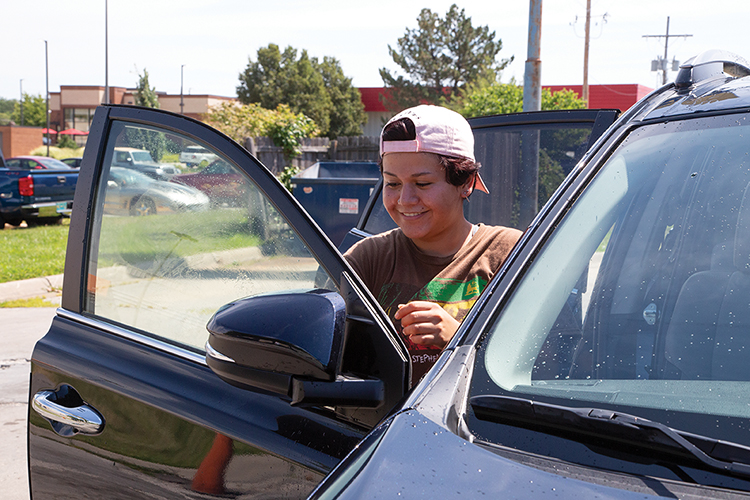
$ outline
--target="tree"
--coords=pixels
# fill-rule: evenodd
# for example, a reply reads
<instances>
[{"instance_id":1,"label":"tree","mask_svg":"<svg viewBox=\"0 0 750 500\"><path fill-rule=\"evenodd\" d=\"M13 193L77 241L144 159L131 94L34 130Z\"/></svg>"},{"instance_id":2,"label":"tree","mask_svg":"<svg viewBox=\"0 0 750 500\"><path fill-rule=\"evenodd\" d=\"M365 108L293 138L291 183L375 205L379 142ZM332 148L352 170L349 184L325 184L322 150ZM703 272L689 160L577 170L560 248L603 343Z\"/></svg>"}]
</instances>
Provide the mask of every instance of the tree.
<instances>
[{"instance_id":1,"label":"tree","mask_svg":"<svg viewBox=\"0 0 750 500\"><path fill-rule=\"evenodd\" d=\"M240 84L237 88L238 99L244 104L257 103L265 109L275 109L280 104L287 104L293 112L303 114L313 120L323 135L334 138L340 135L360 135L362 126L367 119L359 93L351 84L351 79L345 77L339 63L335 58L325 57L322 63L302 49L298 59L296 49L289 46L282 53L277 45L270 44L258 50L256 63L250 60L244 72L239 75Z\"/></svg>"},{"instance_id":2,"label":"tree","mask_svg":"<svg viewBox=\"0 0 750 500\"><path fill-rule=\"evenodd\" d=\"M541 207L549 198L565 177L568 172L563 166L571 163L566 150L559 145L572 145L584 143L589 130L578 128L558 129L551 133L542 134L540 140L538 180L538 203ZM461 106L456 110L467 118L500 114L523 112L523 87L512 81L507 84L497 83L481 88L472 88L462 96ZM574 91L566 89L553 93L548 89L542 89L541 110L586 109L586 103ZM518 221L520 207L517 200L514 204L512 220Z\"/></svg>"},{"instance_id":3,"label":"tree","mask_svg":"<svg viewBox=\"0 0 750 500\"><path fill-rule=\"evenodd\" d=\"M300 113L294 113L286 104L281 104L274 110L265 109L257 103L241 105L231 102L225 102L211 108L204 118L205 122L229 136L239 143L246 137L270 136L276 146L282 147L287 158L301 155L299 144L302 138L316 135L318 130L313 120Z\"/></svg>"},{"instance_id":4,"label":"tree","mask_svg":"<svg viewBox=\"0 0 750 500\"><path fill-rule=\"evenodd\" d=\"M46 117L46 100L41 94L33 95L23 93L23 114L25 126L46 127L47 122ZM20 106L18 101L14 101L15 103L11 118L13 122L19 125L21 124L20 115L21 111Z\"/></svg>"},{"instance_id":5,"label":"tree","mask_svg":"<svg viewBox=\"0 0 750 500\"><path fill-rule=\"evenodd\" d=\"M356 136L362 133L362 126L367 122L367 118L359 91L352 86L351 79L346 77L338 61L334 58L326 56L318 66L331 102L330 115L330 124L327 136L332 139L341 136Z\"/></svg>"},{"instance_id":6,"label":"tree","mask_svg":"<svg viewBox=\"0 0 750 500\"><path fill-rule=\"evenodd\" d=\"M17 102L15 99L10 99L0 98L0 125L5 125L9 123L12 119L12 115Z\"/></svg>"},{"instance_id":7,"label":"tree","mask_svg":"<svg viewBox=\"0 0 750 500\"><path fill-rule=\"evenodd\" d=\"M167 143L164 133L141 128L134 128L128 127L126 130L126 136L130 145L139 148L148 150L153 158L158 162L162 158L166 151ZM150 87L147 70L144 68L143 74L139 74L139 78L135 94L135 105L151 108L159 108L158 97L154 88Z\"/></svg>"},{"instance_id":8,"label":"tree","mask_svg":"<svg viewBox=\"0 0 750 500\"><path fill-rule=\"evenodd\" d=\"M469 90L463 94L461 106L456 110L468 118L472 117L521 112L523 111L523 87L512 81L506 84L496 83L489 86ZM570 109L586 109L586 103L572 90L564 89L553 94L549 89L542 89L541 100L541 110Z\"/></svg>"},{"instance_id":9,"label":"tree","mask_svg":"<svg viewBox=\"0 0 750 500\"><path fill-rule=\"evenodd\" d=\"M405 35L398 40L397 50L388 45L390 55L406 76L394 75L385 67L379 71L384 84L391 89L385 103L390 109L397 110L424 102L438 104L456 98L467 85L484 81L495 81L499 73L512 61L513 57L497 61L496 57L502 47L502 40L495 41L495 32L490 32L488 26L474 27L464 11L453 4L443 19L425 7L417 18L418 28L406 30Z\"/></svg>"},{"instance_id":10,"label":"tree","mask_svg":"<svg viewBox=\"0 0 750 500\"><path fill-rule=\"evenodd\" d=\"M155 88L150 87L148 77L148 73L145 68L142 75L139 72L139 78L135 94L136 105L151 108L159 108L159 103Z\"/></svg>"}]
</instances>

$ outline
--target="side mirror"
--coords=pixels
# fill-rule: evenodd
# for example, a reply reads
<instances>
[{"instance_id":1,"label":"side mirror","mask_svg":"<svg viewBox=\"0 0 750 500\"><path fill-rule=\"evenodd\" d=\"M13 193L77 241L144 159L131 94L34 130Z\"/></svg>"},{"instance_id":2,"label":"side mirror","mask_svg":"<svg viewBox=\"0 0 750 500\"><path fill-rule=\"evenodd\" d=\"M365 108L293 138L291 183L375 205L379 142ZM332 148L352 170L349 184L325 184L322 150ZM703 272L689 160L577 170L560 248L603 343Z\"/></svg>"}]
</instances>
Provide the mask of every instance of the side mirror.
<instances>
[{"instance_id":1,"label":"side mirror","mask_svg":"<svg viewBox=\"0 0 750 500\"><path fill-rule=\"evenodd\" d=\"M207 326L210 334L206 347L206 360L209 367L222 379L236 386L247 389L261 389L290 397L293 404L378 407L384 400L383 382L377 379L361 379L340 374L347 320L345 302L338 293L318 289L305 292L289 292L256 296L239 300L223 307L213 315Z\"/></svg>"}]
</instances>

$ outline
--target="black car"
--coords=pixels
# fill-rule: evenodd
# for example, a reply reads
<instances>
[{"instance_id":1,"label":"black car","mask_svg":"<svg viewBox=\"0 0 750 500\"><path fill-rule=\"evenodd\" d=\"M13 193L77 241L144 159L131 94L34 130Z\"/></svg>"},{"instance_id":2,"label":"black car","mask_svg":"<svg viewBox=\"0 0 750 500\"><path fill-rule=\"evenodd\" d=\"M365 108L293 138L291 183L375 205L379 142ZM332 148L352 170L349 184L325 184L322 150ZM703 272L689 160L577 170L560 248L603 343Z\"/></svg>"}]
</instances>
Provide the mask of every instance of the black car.
<instances>
[{"instance_id":1,"label":"black car","mask_svg":"<svg viewBox=\"0 0 750 500\"><path fill-rule=\"evenodd\" d=\"M68 165L72 168L80 168L81 163L82 161L82 157L70 157L72 158L67 158L60 160L64 163Z\"/></svg>"},{"instance_id":2,"label":"black car","mask_svg":"<svg viewBox=\"0 0 750 500\"><path fill-rule=\"evenodd\" d=\"M430 372L412 389L408 353L381 308L335 249L281 184L240 146L205 125L179 115L124 106L103 106L96 111L82 168L71 222L62 307L32 356L29 422L30 485L34 499L81 496L105 498L205 498L207 494L246 498L444 498L459 497L544 498L746 497L750 490L750 407L747 402L750 320L750 277L750 141L750 65L737 57L713 51L684 63L676 82L654 92L605 130L600 112L583 127L541 114L476 119L477 152L495 197L472 198L470 206L485 206L489 222L511 225L520 222L538 199L534 176L524 176L532 164L541 174L571 168L570 174L548 200ZM205 212L145 218L116 218L103 215L114 146L143 149L142 136L204 143L248 180L248 207L214 206ZM373 202L352 236L363 237L378 217Z\"/></svg>"}]
</instances>

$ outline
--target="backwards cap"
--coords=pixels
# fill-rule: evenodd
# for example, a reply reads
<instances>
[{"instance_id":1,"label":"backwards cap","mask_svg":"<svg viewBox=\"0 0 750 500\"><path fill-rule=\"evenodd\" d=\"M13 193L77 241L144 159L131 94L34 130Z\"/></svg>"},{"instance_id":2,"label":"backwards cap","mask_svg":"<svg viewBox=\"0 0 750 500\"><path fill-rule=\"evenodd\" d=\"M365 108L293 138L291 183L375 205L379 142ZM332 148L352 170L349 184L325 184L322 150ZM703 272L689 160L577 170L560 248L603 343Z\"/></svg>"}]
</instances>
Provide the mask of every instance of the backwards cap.
<instances>
[{"instance_id":1,"label":"backwards cap","mask_svg":"<svg viewBox=\"0 0 750 500\"><path fill-rule=\"evenodd\" d=\"M474 136L469 124L463 116L453 111L443 107L431 105L420 105L402 111L389 120L383 130L391 123L404 118L410 119L415 126L416 136L415 140L401 141L384 141L382 131L380 137L380 153L381 157L389 153L420 152L426 152L451 157L468 159L475 162L474 149ZM475 188L485 192L489 192L477 171Z\"/></svg>"}]
</instances>

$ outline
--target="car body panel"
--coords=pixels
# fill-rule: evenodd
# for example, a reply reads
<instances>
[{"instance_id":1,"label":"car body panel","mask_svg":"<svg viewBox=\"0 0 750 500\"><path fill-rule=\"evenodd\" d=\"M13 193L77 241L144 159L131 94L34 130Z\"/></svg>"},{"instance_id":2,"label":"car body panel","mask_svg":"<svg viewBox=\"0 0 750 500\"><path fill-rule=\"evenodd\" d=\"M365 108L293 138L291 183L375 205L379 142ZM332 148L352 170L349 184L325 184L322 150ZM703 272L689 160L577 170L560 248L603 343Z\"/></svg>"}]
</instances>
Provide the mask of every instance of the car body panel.
<instances>
[{"instance_id":1,"label":"car body panel","mask_svg":"<svg viewBox=\"0 0 750 500\"><path fill-rule=\"evenodd\" d=\"M170 180L196 188L207 194L214 204L226 204L230 206L242 206L246 201L247 187L243 178L235 172L231 168L226 162L216 159L202 170L195 173L178 174Z\"/></svg>"}]
</instances>

